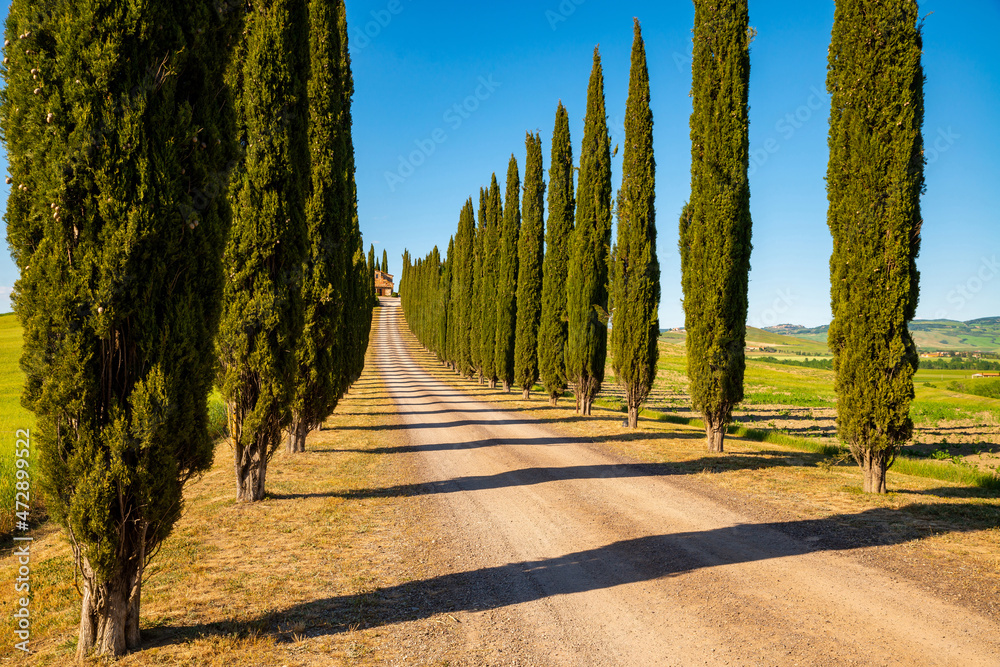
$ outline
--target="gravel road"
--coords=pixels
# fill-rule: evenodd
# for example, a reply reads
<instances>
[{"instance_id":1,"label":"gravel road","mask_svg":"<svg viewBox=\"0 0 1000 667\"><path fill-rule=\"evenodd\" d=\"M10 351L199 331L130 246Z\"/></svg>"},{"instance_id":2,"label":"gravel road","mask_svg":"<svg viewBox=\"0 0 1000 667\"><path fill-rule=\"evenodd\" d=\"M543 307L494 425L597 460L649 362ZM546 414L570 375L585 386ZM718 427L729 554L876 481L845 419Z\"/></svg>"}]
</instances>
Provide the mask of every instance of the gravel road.
<instances>
[{"instance_id":1,"label":"gravel road","mask_svg":"<svg viewBox=\"0 0 1000 667\"><path fill-rule=\"evenodd\" d=\"M443 593L439 611L462 613L467 645L491 664L566 665L1000 665L1000 627L996 622L931 594L840 551L837 540L827 538L823 521L761 522L711 498L679 475L650 474L648 466L614 457L586 443L556 433L534 420L479 402L428 375L410 356L399 330L405 325L396 301L383 299L381 334L376 341L380 371L405 425L409 451L417 457L420 493L432 496L439 507L442 559L452 564L452 573L436 582Z\"/></svg>"}]
</instances>

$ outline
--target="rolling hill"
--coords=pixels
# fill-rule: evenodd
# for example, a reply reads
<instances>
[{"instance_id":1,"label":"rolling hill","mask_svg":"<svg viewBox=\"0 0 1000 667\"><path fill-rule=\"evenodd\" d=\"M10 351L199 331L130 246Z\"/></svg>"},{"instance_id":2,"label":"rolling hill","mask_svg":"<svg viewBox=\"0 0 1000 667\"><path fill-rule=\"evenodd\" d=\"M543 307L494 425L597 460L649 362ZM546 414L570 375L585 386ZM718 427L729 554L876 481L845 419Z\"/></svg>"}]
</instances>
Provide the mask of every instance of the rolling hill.
<instances>
[{"instance_id":1,"label":"rolling hill","mask_svg":"<svg viewBox=\"0 0 1000 667\"><path fill-rule=\"evenodd\" d=\"M963 322L951 320L914 320L909 327L920 350L924 352L939 351L976 351L1000 353L1000 317L987 317ZM825 344L828 326L808 328L790 324L782 324L777 326L767 327L766 331L772 334L797 338ZM748 327L748 339L751 333Z\"/></svg>"}]
</instances>

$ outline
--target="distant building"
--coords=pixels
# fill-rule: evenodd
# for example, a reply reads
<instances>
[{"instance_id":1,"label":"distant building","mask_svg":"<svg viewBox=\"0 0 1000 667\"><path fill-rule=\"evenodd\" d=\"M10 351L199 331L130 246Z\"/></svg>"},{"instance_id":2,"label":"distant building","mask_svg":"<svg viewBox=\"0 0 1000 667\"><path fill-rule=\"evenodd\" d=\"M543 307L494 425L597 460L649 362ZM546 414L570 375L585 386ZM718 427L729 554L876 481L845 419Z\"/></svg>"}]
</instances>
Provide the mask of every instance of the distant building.
<instances>
[{"instance_id":1,"label":"distant building","mask_svg":"<svg viewBox=\"0 0 1000 667\"><path fill-rule=\"evenodd\" d=\"M972 374L972 378L1000 377L1000 372L983 372L979 373Z\"/></svg>"},{"instance_id":2,"label":"distant building","mask_svg":"<svg viewBox=\"0 0 1000 667\"><path fill-rule=\"evenodd\" d=\"M379 270L375 270L374 275L375 288L376 296L392 296L394 289L393 277L392 275Z\"/></svg>"}]
</instances>

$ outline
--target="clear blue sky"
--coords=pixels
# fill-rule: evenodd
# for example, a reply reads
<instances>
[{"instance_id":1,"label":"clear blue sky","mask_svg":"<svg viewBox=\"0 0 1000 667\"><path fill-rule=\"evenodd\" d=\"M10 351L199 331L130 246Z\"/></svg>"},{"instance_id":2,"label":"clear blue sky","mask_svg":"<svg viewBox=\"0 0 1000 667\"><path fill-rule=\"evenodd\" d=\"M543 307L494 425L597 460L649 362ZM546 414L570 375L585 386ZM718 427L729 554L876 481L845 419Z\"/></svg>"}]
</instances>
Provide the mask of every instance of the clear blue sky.
<instances>
[{"instance_id":1,"label":"clear blue sky","mask_svg":"<svg viewBox=\"0 0 1000 667\"><path fill-rule=\"evenodd\" d=\"M687 1L540 0L499 3L429 2L422 0L347 0L356 91L353 110L360 220L365 242L389 253L390 271L398 275L404 248L421 257L436 244L443 252L456 227L461 205L496 173L502 185L509 156L514 153L523 172L525 130L542 133L546 172L555 109L560 98L569 110L575 156L579 151L592 49L599 43L604 65L608 117L613 145L622 141L633 15L642 22L650 70L657 172L656 200L662 293L660 320L662 328L683 325L676 221L689 192L690 43L694 7ZM760 326L786 322L815 326L830 321L828 263L831 245L826 219L825 181L828 98L825 93L826 60L834 2L750 1L750 19L758 34L751 50L751 202L754 231L748 324ZM926 18L924 40L927 164L918 318L968 319L1000 315L1000 116L1000 59L996 58L995 37L1000 17L1000 0L924 1L919 4ZM9 311L8 293L17 273L5 252L0 259L0 312ZM613 163L613 184L619 186L621 153Z\"/></svg>"}]
</instances>

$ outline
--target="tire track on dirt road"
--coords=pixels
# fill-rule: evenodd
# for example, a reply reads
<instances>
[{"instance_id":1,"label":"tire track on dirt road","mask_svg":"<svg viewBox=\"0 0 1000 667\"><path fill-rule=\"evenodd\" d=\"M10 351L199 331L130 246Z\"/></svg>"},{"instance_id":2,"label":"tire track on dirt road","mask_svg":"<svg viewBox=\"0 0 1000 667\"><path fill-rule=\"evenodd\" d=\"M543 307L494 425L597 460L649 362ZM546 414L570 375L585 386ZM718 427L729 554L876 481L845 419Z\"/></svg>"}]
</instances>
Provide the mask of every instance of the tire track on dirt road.
<instances>
[{"instance_id":1,"label":"tire track on dirt road","mask_svg":"<svg viewBox=\"0 0 1000 667\"><path fill-rule=\"evenodd\" d=\"M519 640L522 661L532 664L579 665L935 665L994 666L1000 664L1000 626L992 620L935 597L823 544L823 520L761 524L717 503L669 475L652 475L648 466L618 459L574 438L563 436L526 417L501 411L433 378L411 358L399 329L405 325L397 302L383 300L377 348L379 371L400 414L421 474L417 492L433 495L440 508L441 524L464 568L461 577L449 576L447 584L462 583L446 604L456 611L475 612L468 642ZM804 527L820 531L818 537L797 538ZM504 625L490 621L490 612L504 612Z\"/></svg>"}]
</instances>

